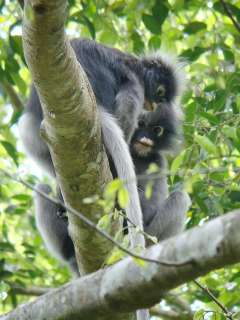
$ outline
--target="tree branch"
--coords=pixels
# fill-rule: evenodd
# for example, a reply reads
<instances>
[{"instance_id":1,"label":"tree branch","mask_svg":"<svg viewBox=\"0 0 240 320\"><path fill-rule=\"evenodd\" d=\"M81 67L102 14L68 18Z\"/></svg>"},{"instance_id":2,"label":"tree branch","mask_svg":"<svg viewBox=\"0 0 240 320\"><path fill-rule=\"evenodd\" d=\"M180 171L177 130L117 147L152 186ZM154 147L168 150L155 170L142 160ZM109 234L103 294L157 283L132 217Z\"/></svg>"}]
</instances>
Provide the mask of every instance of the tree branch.
<instances>
[{"instance_id":1,"label":"tree branch","mask_svg":"<svg viewBox=\"0 0 240 320\"><path fill-rule=\"evenodd\" d=\"M234 18L231 10L228 5L224 0L220 0L221 4L222 4L223 8L227 15L231 20L236 29L240 32L240 25Z\"/></svg>"},{"instance_id":2,"label":"tree branch","mask_svg":"<svg viewBox=\"0 0 240 320\"><path fill-rule=\"evenodd\" d=\"M1 320L26 319L36 319L41 320L45 319L58 320L62 319L71 320L82 318L87 319L115 319L118 314L152 306L158 302L168 291L182 284L204 275L213 270L229 265L240 262L240 253L239 249L240 243L240 209L211 221L200 227L194 228L180 235L162 242L146 250L145 256L160 260L173 259L180 263L182 259L190 261L188 265L177 267L168 267L150 263L140 267L133 258L127 258L111 267L97 272L74 281L58 289L54 290L30 303L20 306L12 312L0 318Z\"/></svg>"},{"instance_id":3,"label":"tree branch","mask_svg":"<svg viewBox=\"0 0 240 320\"><path fill-rule=\"evenodd\" d=\"M198 287L202 289L202 291L206 293L210 298L210 299L214 301L223 312L223 313L226 317L226 318L230 320L234 320L233 317L233 313L228 310L213 294L208 288L202 285L197 281L195 280L194 282Z\"/></svg>"}]
</instances>

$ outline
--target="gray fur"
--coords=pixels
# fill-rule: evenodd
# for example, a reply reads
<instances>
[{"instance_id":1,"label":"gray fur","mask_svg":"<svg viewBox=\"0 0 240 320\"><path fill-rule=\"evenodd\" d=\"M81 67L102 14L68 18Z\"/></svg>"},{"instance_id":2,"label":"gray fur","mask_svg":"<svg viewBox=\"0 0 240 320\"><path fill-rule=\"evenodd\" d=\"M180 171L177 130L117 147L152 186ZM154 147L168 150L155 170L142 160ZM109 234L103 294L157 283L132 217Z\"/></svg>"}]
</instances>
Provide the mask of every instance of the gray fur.
<instances>
[{"instance_id":1,"label":"gray fur","mask_svg":"<svg viewBox=\"0 0 240 320\"><path fill-rule=\"evenodd\" d=\"M67 264L75 275L79 275L73 244L71 238L69 237L67 225L67 220L64 219L57 216L56 212L59 210L59 206L54 203L43 197L36 191L34 194L34 200L36 212L36 224L39 231L44 241L45 245L49 251L53 256ZM51 192L51 188L47 185L43 184L37 184L36 189L45 193L48 194Z\"/></svg>"},{"instance_id":2,"label":"gray fur","mask_svg":"<svg viewBox=\"0 0 240 320\"><path fill-rule=\"evenodd\" d=\"M116 96L115 103L116 109L116 113L115 115L117 119L119 124L124 132L125 140L129 143L135 129L136 129L139 116L143 110L144 98L144 91L138 80L134 77L130 87L129 86L129 82L123 86Z\"/></svg>"},{"instance_id":3,"label":"gray fur","mask_svg":"<svg viewBox=\"0 0 240 320\"><path fill-rule=\"evenodd\" d=\"M145 171L145 165L141 168L138 164L138 174L145 174L145 179L138 179L139 192L142 209L144 220L144 229L149 235L157 237L158 241L163 240L180 233L184 230L186 219L186 213L191 205L191 201L188 195L185 191L174 191L169 196L166 172L167 168L165 158L162 156L160 165L159 178L153 177L149 174L147 175ZM150 182L152 187L151 197L147 199L145 194L146 188Z\"/></svg>"},{"instance_id":4,"label":"gray fur","mask_svg":"<svg viewBox=\"0 0 240 320\"><path fill-rule=\"evenodd\" d=\"M41 167L44 172L53 177L55 177L55 172L50 154L47 144L41 139L40 135L40 131L41 119L38 119L35 114L30 112L26 112L20 117L18 124L19 134L24 146L24 148L28 156L29 156Z\"/></svg>"},{"instance_id":5,"label":"gray fur","mask_svg":"<svg viewBox=\"0 0 240 320\"><path fill-rule=\"evenodd\" d=\"M116 121L109 113L105 112L102 107L100 110L100 115L104 144L112 158L114 159L114 163L118 176L122 181L127 182L125 185L128 191L129 197L129 204L126 209L126 214L129 219L137 226L143 231L143 222L138 192L136 186L136 176L132 159L130 155L129 149L123 137L123 133ZM140 245L144 247L145 243L143 235L140 233L135 234L130 227L129 230L132 246Z\"/></svg>"}]
</instances>

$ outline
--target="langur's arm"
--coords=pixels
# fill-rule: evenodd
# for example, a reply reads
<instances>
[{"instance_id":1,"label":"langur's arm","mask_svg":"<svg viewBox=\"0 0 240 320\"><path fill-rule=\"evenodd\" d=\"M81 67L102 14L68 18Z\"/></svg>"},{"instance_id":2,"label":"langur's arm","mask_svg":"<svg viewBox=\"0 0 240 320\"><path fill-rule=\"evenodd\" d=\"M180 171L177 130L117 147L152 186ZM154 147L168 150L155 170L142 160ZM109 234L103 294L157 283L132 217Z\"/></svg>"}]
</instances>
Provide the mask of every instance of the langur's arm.
<instances>
[{"instance_id":1,"label":"langur's arm","mask_svg":"<svg viewBox=\"0 0 240 320\"><path fill-rule=\"evenodd\" d=\"M120 90L117 94L115 100L116 116L121 127L124 133L127 143L129 143L131 138L134 131L137 126L138 118L143 108L144 100L144 90L142 86L138 80L134 75L131 75L121 86Z\"/></svg>"}]
</instances>

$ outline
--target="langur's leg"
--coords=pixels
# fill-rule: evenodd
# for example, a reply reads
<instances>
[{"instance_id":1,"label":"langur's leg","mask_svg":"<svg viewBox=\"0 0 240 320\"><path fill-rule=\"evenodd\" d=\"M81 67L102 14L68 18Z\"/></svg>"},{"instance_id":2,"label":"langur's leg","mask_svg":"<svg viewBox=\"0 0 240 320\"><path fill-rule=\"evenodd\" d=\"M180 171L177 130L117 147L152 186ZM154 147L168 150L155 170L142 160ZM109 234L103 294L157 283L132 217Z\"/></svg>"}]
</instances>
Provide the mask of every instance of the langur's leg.
<instances>
[{"instance_id":1,"label":"langur's leg","mask_svg":"<svg viewBox=\"0 0 240 320\"><path fill-rule=\"evenodd\" d=\"M62 207L58 205L40 195L38 192L35 192L34 199L36 215L36 221L37 227L43 239L46 246L50 253L60 260L66 262L70 268L75 274L79 274L78 271L75 255L73 243L68 233L68 223L67 218L59 217L58 213L61 208ZM36 188L41 191L47 194L51 193L51 189L48 185L42 184L38 184Z\"/></svg>"},{"instance_id":2,"label":"langur's leg","mask_svg":"<svg viewBox=\"0 0 240 320\"><path fill-rule=\"evenodd\" d=\"M187 193L183 191L178 191L171 193L169 197L157 208L155 214L150 222L145 227L145 231L149 234L158 238L158 240L162 240L170 237L182 232L184 228L184 226L186 219L186 213L191 205L191 201Z\"/></svg>"}]
</instances>

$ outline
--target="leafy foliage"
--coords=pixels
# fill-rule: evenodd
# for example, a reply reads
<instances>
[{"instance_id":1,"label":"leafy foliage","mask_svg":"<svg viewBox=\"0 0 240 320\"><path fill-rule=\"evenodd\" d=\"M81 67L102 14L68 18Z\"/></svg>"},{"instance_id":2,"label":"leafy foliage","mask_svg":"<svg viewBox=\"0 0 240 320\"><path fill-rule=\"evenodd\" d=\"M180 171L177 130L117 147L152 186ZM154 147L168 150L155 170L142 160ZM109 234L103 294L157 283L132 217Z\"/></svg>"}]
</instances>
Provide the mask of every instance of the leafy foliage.
<instances>
[{"instance_id":1,"label":"leafy foliage","mask_svg":"<svg viewBox=\"0 0 240 320\"><path fill-rule=\"evenodd\" d=\"M184 127L185 145L181 153L171 159L169 182L171 188L185 187L191 195L193 204L188 217L188 229L221 214L240 207L240 84L240 33L229 18L220 1L180 0L113 0L109 1L103 0L76 1L72 0L69 3L69 16L66 31L72 36L89 37L130 52L142 53L148 50L159 49L170 50L187 60L187 73L189 80L183 103L185 115ZM36 230L30 191L13 181L1 175L0 192L0 291L1 311L7 311L25 300L24 296L17 295L10 285L16 284L26 287L33 286L56 286L65 282L69 276L65 268L59 268L59 264L48 255ZM16 123L21 111L11 101L7 86L11 86L23 103L27 100L30 77L24 60L21 39L21 11L16 1L0 1L0 25L1 29L0 48L0 168L12 172L24 172L29 181L35 182L42 177L38 170L34 170L35 176L30 175L32 165L25 161L19 144ZM201 282L208 286L225 306L236 313L240 311L240 272L239 265L209 274ZM194 319L225 319L220 309L202 292L192 283L176 290L197 312ZM108 187L107 195L113 200L117 194L120 203L123 208L129 199L120 181ZM240 24L240 0L232 0L229 7L235 20ZM101 222L102 227L108 225L110 218L106 216ZM119 251L109 259L113 262L119 258ZM151 187L147 192L151 195Z\"/></svg>"}]
</instances>

